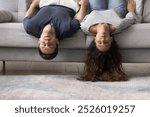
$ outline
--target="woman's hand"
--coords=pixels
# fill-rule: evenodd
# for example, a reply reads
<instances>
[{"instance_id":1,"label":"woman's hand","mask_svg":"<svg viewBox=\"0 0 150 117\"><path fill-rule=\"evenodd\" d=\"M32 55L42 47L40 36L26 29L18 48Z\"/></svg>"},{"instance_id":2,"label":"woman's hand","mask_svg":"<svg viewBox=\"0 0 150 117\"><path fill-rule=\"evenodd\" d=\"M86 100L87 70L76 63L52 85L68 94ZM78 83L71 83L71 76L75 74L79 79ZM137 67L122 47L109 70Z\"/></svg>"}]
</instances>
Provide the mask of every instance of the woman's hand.
<instances>
[{"instance_id":1,"label":"woman's hand","mask_svg":"<svg viewBox=\"0 0 150 117\"><path fill-rule=\"evenodd\" d=\"M128 3L127 8L128 12L134 12L136 8L136 4L134 0L128 0Z\"/></svg>"}]
</instances>

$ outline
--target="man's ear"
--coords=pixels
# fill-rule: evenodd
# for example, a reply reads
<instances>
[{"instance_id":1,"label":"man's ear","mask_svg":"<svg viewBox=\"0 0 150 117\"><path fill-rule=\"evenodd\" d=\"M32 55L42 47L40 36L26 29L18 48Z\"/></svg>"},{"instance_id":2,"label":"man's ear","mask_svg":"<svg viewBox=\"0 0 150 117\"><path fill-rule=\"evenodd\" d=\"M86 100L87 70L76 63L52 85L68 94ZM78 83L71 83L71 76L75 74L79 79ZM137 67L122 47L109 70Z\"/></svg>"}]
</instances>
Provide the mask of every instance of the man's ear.
<instances>
[{"instance_id":1,"label":"man's ear","mask_svg":"<svg viewBox=\"0 0 150 117\"><path fill-rule=\"evenodd\" d=\"M57 37L56 39L56 43L59 44L59 41Z\"/></svg>"},{"instance_id":2,"label":"man's ear","mask_svg":"<svg viewBox=\"0 0 150 117\"><path fill-rule=\"evenodd\" d=\"M111 43L113 41L113 37L111 35L110 37Z\"/></svg>"}]
</instances>

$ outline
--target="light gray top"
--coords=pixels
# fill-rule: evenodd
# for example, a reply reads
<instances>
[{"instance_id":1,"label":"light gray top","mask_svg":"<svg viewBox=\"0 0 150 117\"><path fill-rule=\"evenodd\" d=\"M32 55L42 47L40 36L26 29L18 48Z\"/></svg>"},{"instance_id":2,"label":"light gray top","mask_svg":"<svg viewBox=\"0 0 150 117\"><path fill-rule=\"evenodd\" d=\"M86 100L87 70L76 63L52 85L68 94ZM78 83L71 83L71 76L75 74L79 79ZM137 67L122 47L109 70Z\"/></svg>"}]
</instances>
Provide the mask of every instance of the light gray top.
<instances>
[{"instance_id":1,"label":"light gray top","mask_svg":"<svg viewBox=\"0 0 150 117\"><path fill-rule=\"evenodd\" d=\"M100 23L105 23L112 24L116 29L116 31L112 34L115 34L121 32L121 31L135 23L137 23L137 17L135 13L131 12L127 13L126 17L124 18L120 18L118 14L116 13L114 9L108 9L110 10L97 11L99 10L94 10L84 18L81 24L81 28L85 33L89 35L93 35L93 33L89 32L89 28L93 25Z\"/></svg>"},{"instance_id":2,"label":"light gray top","mask_svg":"<svg viewBox=\"0 0 150 117\"><path fill-rule=\"evenodd\" d=\"M76 1L72 0L40 0L39 8L40 6L40 8L48 5L58 5L65 6L72 9L76 12L79 10L79 7Z\"/></svg>"}]
</instances>

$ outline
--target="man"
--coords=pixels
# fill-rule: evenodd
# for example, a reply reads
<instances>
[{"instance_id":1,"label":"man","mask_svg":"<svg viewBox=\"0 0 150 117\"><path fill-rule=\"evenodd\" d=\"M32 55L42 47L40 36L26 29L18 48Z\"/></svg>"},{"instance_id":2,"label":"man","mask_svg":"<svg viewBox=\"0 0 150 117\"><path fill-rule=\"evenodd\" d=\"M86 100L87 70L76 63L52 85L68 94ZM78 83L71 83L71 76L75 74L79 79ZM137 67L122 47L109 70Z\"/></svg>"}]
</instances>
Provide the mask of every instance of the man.
<instances>
[{"instance_id":1,"label":"man","mask_svg":"<svg viewBox=\"0 0 150 117\"><path fill-rule=\"evenodd\" d=\"M69 37L73 35L79 28L80 30L80 23L86 15L88 0L79 0L77 4L74 0L65 1L67 0L33 0L27 12L26 11L26 16L24 19L24 27L27 33L39 38L39 53L43 59L52 59L57 56L58 50L58 43L60 39Z\"/></svg>"}]
</instances>

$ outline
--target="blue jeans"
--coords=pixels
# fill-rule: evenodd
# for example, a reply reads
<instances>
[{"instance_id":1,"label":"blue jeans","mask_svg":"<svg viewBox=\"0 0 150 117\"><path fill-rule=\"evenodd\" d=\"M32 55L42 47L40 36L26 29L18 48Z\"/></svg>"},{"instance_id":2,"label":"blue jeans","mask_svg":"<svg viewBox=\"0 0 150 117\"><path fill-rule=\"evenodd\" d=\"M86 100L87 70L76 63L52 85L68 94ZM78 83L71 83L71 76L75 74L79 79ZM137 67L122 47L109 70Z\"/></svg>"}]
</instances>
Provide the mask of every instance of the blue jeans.
<instances>
[{"instance_id":1,"label":"blue jeans","mask_svg":"<svg viewBox=\"0 0 150 117\"><path fill-rule=\"evenodd\" d=\"M115 10L120 16L121 17L125 17L125 16L127 12L126 8L127 10L127 1L125 0L89 0L90 10L90 11L94 10L98 10L111 9L115 9Z\"/></svg>"}]
</instances>

